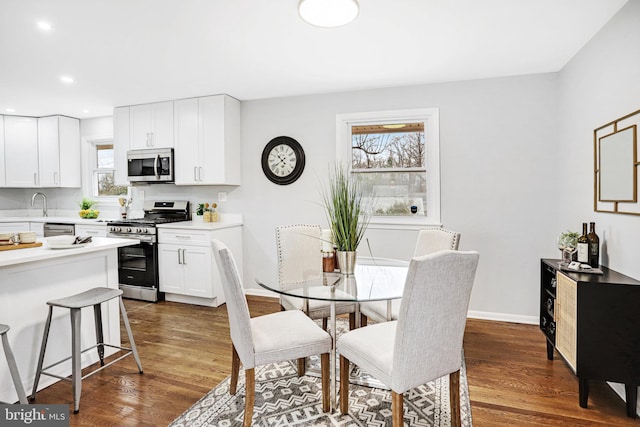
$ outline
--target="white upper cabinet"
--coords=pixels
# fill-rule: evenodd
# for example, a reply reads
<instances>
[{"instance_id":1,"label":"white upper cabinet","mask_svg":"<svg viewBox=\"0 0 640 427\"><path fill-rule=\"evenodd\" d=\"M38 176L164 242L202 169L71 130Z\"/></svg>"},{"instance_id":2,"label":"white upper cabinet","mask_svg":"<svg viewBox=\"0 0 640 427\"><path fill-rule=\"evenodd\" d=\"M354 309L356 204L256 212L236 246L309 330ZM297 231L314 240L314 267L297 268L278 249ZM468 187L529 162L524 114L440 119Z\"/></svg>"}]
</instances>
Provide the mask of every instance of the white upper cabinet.
<instances>
[{"instance_id":1,"label":"white upper cabinet","mask_svg":"<svg viewBox=\"0 0 640 427\"><path fill-rule=\"evenodd\" d=\"M129 149L166 148L172 148L174 145L174 134L173 101L155 103L133 106L129 107L130 127L130 132Z\"/></svg>"},{"instance_id":2,"label":"white upper cabinet","mask_svg":"<svg viewBox=\"0 0 640 427\"><path fill-rule=\"evenodd\" d=\"M6 180L5 185L8 187L39 187L38 160L38 123L36 118L32 117L10 116L4 116L5 158L5 174Z\"/></svg>"},{"instance_id":3,"label":"white upper cabinet","mask_svg":"<svg viewBox=\"0 0 640 427\"><path fill-rule=\"evenodd\" d=\"M0 186L6 186L5 173L5 161L4 154L5 150L4 145L4 116L0 116Z\"/></svg>"},{"instance_id":4,"label":"white upper cabinet","mask_svg":"<svg viewBox=\"0 0 640 427\"><path fill-rule=\"evenodd\" d=\"M174 128L175 158L175 185L241 185L240 114L240 101L226 95L211 96L174 101L174 114L175 124Z\"/></svg>"},{"instance_id":5,"label":"white upper cabinet","mask_svg":"<svg viewBox=\"0 0 640 427\"><path fill-rule=\"evenodd\" d=\"M113 120L114 125L113 136L115 170L114 173L114 181L116 185L128 185L128 171L127 152L130 148L129 140L130 138L130 107L119 107L114 109Z\"/></svg>"},{"instance_id":6,"label":"white upper cabinet","mask_svg":"<svg viewBox=\"0 0 640 427\"><path fill-rule=\"evenodd\" d=\"M79 119L61 116L38 117L39 187L64 187L77 188L81 187L81 155Z\"/></svg>"}]
</instances>

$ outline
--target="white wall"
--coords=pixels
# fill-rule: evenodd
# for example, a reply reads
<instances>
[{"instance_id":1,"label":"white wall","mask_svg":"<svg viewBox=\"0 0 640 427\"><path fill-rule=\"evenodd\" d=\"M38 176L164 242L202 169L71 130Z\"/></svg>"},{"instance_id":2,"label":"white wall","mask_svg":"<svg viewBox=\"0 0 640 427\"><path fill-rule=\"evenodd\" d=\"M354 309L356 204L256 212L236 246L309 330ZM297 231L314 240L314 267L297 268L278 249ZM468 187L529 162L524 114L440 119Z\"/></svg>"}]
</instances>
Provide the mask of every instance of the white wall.
<instances>
[{"instance_id":1,"label":"white wall","mask_svg":"<svg viewBox=\"0 0 640 427\"><path fill-rule=\"evenodd\" d=\"M556 122L557 73L528 76L273 99L242 102L243 185L236 187L179 187L171 185L144 185L145 198L179 198L193 201L216 201L218 191L228 191L230 201L220 204L220 212L243 213L244 266L245 287L256 289L255 276L276 279L275 226L296 223L317 223L326 226L324 211L320 204L320 189L335 158L335 114L386 110L436 107L440 109L442 220L443 226L462 233L461 250L479 250L481 259L470 307L479 316L536 322L538 313L539 257L556 257L558 163ZM262 149L269 140L280 135L292 136L306 149L307 166L301 178L290 186L277 186L264 178L260 163ZM371 230L368 234L374 255L408 259L412 254L417 232L408 230ZM81 136L83 140L110 135L111 118L97 118L82 121ZM47 195L59 209L75 209L75 201L82 197L81 190L47 190ZM33 190L2 190L0 195L8 204L16 205L15 197L27 200Z\"/></svg>"},{"instance_id":2,"label":"white wall","mask_svg":"<svg viewBox=\"0 0 640 427\"><path fill-rule=\"evenodd\" d=\"M530 76L276 99L242 102L243 184L231 195L229 203L244 213L245 287L255 287L254 276L276 278L275 226L296 223L326 223L320 201L320 188L335 157L335 116L340 113L430 107L440 108L442 215L443 226L462 232L461 250L479 250L481 260L470 309L499 318L504 315L535 322L538 314L539 257L560 255L555 247L556 229L557 146L556 105L557 76L552 74ZM269 140L280 135L292 136L301 143L306 152L307 166L301 178L291 186L276 186L263 177L260 164L260 152ZM377 231L369 233L374 255L409 258L412 253L416 236L416 231Z\"/></svg>"},{"instance_id":3,"label":"white wall","mask_svg":"<svg viewBox=\"0 0 640 427\"><path fill-rule=\"evenodd\" d=\"M557 153L560 159L559 204L559 223L562 228L580 229L582 222L595 221L601 244L601 263L633 278L640 278L640 263L637 258L640 251L640 216L593 212L593 130L620 117L640 109L640 56L637 48L640 44L640 1L631 1L570 61L559 74L559 127L560 145ZM620 384L611 384L614 390L624 399L624 386Z\"/></svg>"},{"instance_id":4,"label":"white wall","mask_svg":"<svg viewBox=\"0 0 640 427\"><path fill-rule=\"evenodd\" d=\"M559 76L559 145L557 155L561 159L559 189L559 224L561 228L570 228L579 232L582 222L596 221L596 229L601 241L601 260L604 265L634 278L640 278L640 263L637 258L640 251L640 217L628 215L593 212L593 129L640 109L640 55L637 47L640 43L640 1L631 1L564 67Z\"/></svg>"}]
</instances>

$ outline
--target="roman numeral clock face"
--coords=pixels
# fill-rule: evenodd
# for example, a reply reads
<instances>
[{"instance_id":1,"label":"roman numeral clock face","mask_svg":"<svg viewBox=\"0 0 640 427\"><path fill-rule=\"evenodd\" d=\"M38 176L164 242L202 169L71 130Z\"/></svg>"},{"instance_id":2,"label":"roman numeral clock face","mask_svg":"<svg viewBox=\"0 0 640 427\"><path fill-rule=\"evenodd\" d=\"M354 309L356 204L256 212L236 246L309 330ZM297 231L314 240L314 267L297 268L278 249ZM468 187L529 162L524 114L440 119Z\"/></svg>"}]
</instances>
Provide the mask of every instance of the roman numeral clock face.
<instances>
[{"instance_id":1,"label":"roman numeral clock face","mask_svg":"<svg viewBox=\"0 0 640 427\"><path fill-rule=\"evenodd\" d=\"M265 147L262 154L262 168L265 175L270 181L280 185L287 185L296 181L301 175L304 169L305 163L305 156L304 151L299 143L291 137L281 136L271 140Z\"/></svg>"}]
</instances>

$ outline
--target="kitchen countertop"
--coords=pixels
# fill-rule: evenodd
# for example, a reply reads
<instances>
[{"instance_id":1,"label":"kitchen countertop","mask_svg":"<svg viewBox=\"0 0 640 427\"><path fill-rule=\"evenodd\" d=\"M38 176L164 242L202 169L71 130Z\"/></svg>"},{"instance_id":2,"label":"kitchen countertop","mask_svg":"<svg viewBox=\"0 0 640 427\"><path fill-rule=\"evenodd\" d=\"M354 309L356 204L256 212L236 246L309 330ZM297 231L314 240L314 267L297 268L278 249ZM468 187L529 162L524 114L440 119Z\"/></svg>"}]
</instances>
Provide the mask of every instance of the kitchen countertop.
<instances>
[{"instance_id":1,"label":"kitchen countertop","mask_svg":"<svg viewBox=\"0 0 640 427\"><path fill-rule=\"evenodd\" d=\"M187 228L201 230L213 230L241 226L243 223L241 214L221 214L221 222L211 223L206 223L201 220L187 221L163 224L158 224L157 228L178 229L183 229ZM58 223L81 225L85 224L89 225L106 226L108 222L115 221L119 219L108 218L86 219L78 217L61 216L41 217L13 216L15 217L0 217L0 223L21 222Z\"/></svg>"},{"instance_id":2,"label":"kitchen countertop","mask_svg":"<svg viewBox=\"0 0 640 427\"><path fill-rule=\"evenodd\" d=\"M121 247L138 244L139 240L124 238L107 238L93 237L92 242L75 248L67 249L52 249L47 246L45 239L38 239L39 242L44 242L43 246L32 248L25 248L21 249L0 251L0 267L4 267L19 264L43 260L67 257Z\"/></svg>"},{"instance_id":3,"label":"kitchen countertop","mask_svg":"<svg viewBox=\"0 0 640 427\"><path fill-rule=\"evenodd\" d=\"M242 226L242 219L233 219L229 218L222 222L209 223L201 221L190 221L178 222L163 224L158 224L156 228L163 229L183 229L206 230L215 230L228 228Z\"/></svg>"},{"instance_id":4,"label":"kitchen countertop","mask_svg":"<svg viewBox=\"0 0 640 427\"><path fill-rule=\"evenodd\" d=\"M15 222L28 222L51 223L78 224L87 224L106 225L107 222L111 221L115 221L115 219L107 219L103 218L91 219L85 219L78 217L76 218L64 216L40 217L35 217L18 216L14 217L0 217L0 223Z\"/></svg>"}]
</instances>

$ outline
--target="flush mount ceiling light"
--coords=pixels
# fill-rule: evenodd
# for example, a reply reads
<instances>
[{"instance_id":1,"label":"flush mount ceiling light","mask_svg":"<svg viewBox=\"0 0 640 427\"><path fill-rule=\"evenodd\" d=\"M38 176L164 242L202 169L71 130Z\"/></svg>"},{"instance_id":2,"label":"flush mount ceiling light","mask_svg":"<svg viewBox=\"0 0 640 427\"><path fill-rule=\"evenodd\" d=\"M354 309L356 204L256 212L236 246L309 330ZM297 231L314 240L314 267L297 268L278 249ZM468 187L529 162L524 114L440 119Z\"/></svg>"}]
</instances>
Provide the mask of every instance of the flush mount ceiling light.
<instances>
[{"instance_id":1,"label":"flush mount ceiling light","mask_svg":"<svg viewBox=\"0 0 640 427\"><path fill-rule=\"evenodd\" d=\"M74 81L73 77L64 75L66 76L60 76L60 81L66 84L70 84L74 83Z\"/></svg>"},{"instance_id":2,"label":"flush mount ceiling light","mask_svg":"<svg viewBox=\"0 0 640 427\"><path fill-rule=\"evenodd\" d=\"M40 30L46 31L50 31L52 28L51 24L45 21L39 21L37 24L37 25Z\"/></svg>"},{"instance_id":3,"label":"flush mount ceiling light","mask_svg":"<svg viewBox=\"0 0 640 427\"><path fill-rule=\"evenodd\" d=\"M301 18L310 24L315 26L328 28L337 27L350 23L358 16L359 10L359 6L357 0L300 0L298 9Z\"/></svg>"}]
</instances>

